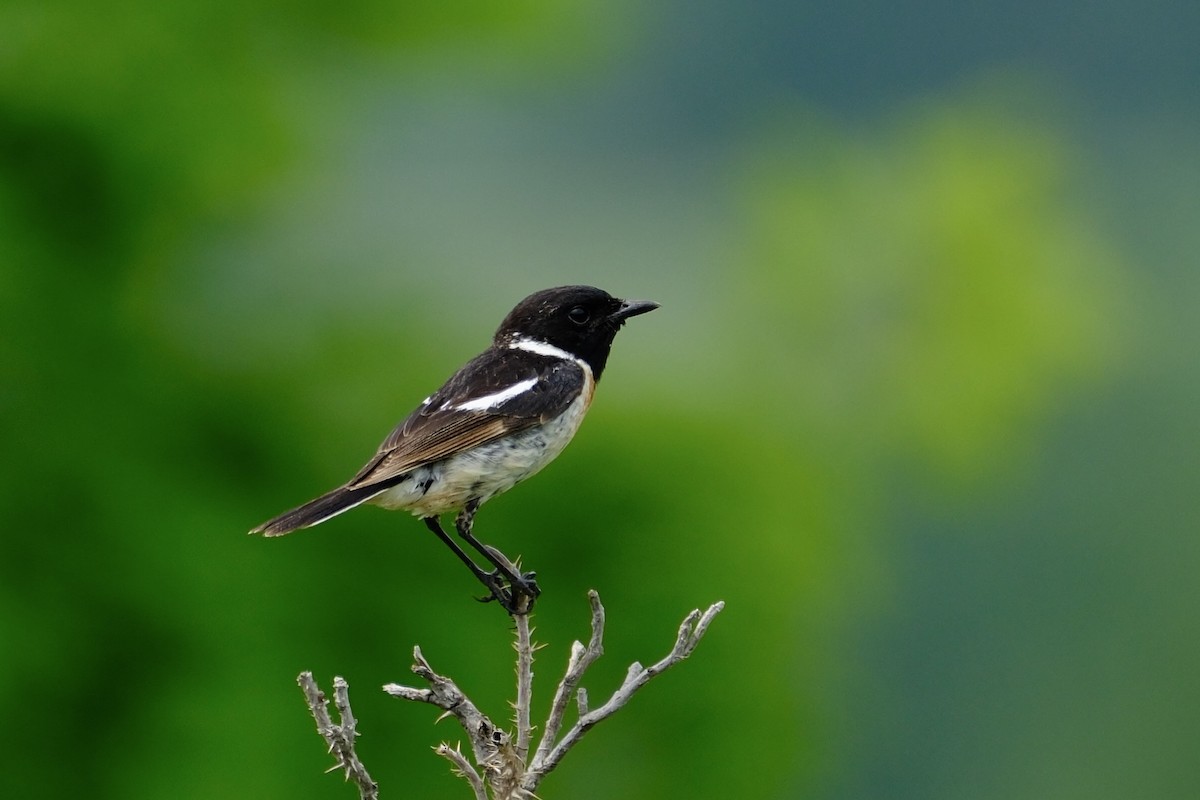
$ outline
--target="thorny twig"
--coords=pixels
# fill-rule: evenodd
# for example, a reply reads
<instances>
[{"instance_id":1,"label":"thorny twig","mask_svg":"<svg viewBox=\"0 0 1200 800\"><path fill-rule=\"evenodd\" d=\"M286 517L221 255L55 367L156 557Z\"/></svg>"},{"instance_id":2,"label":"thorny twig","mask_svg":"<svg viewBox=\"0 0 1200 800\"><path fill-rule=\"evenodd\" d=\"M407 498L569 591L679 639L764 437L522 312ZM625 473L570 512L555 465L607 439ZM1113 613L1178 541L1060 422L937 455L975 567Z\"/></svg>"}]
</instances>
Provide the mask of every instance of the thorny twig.
<instances>
[{"instance_id":1,"label":"thorny twig","mask_svg":"<svg viewBox=\"0 0 1200 800\"><path fill-rule=\"evenodd\" d=\"M428 689L389 684L383 690L396 697L432 704L457 719L471 742L474 767L460 749L443 743L434 751L451 762L454 772L468 781L476 800L529 800L543 777L550 773L591 728L624 706L646 682L689 656L725 603L717 602L704 611L692 610L682 622L670 653L648 668L636 662L630 666L622 684L602 706L590 710L587 692L579 685L588 667L602 655L605 613L596 591L590 591L591 635L587 646L577 641L572 645L565 675L557 686L541 739L532 758L528 757L533 733L531 718L533 642L527 613L514 615L517 658L516 738L494 724L451 679L434 672L418 646L414 648L413 672L428 684ZM334 724L329 715L327 698L308 671L297 678L320 732L336 759L333 769L342 769L359 790L361 800L378 800L378 788L355 753L356 721L350 708L347 682L339 676L334 678L334 702L339 714L339 724ZM573 694L578 718L566 733L560 736Z\"/></svg>"},{"instance_id":2,"label":"thorny twig","mask_svg":"<svg viewBox=\"0 0 1200 800\"><path fill-rule=\"evenodd\" d=\"M489 800L486 787L483 780L475 769L471 765L459 748L450 748L448 744L442 743L435 749L436 753L448 759L452 763L454 772L468 781L474 793L476 800Z\"/></svg>"},{"instance_id":3,"label":"thorny twig","mask_svg":"<svg viewBox=\"0 0 1200 800\"><path fill-rule=\"evenodd\" d=\"M317 725L318 732L326 741L337 762L329 771L344 769L346 781L352 780L358 788L361 800L378 800L378 788L355 753L354 743L357 736L355 719L349 704L348 685L341 676L334 677L334 700L339 716L340 724L333 724L329 714L327 697L319 688L311 672L305 671L298 676L298 680Z\"/></svg>"},{"instance_id":4,"label":"thorny twig","mask_svg":"<svg viewBox=\"0 0 1200 800\"><path fill-rule=\"evenodd\" d=\"M681 623L673 648L664 658L647 668L636 662L630 666L624 681L605 704L590 711L585 690L577 687L588 667L603 653L604 609L595 591L588 592L592 612L590 641L586 646L579 642L573 643L566 673L556 690L541 742L531 761L526 762L532 737L530 714L533 648L527 617L516 616L518 689L516 707L517 731L515 747L509 734L495 726L451 680L434 672L417 646L414 650L414 672L431 685L426 690L390 684L383 689L396 697L433 704L456 718L470 739L475 759L482 771L482 781L497 800L518 800L531 797L540 781L559 764L564 756L592 727L624 706L646 682L689 656L725 604L717 602L703 612L694 609ZM465 757L443 744L437 751L454 762L457 771L470 782L478 800L480 774L466 764ZM579 718L564 736L559 737L571 695L575 694Z\"/></svg>"},{"instance_id":5,"label":"thorny twig","mask_svg":"<svg viewBox=\"0 0 1200 800\"><path fill-rule=\"evenodd\" d=\"M514 617L516 628L516 639L514 646L517 653L517 679L515 713L518 734L517 738L516 753L521 762L525 762L528 756L532 734L530 719L530 711L532 695L532 667L534 647L532 643L529 619L527 613Z\"/></svg>"},{"instance_id":6,"label":"thorny twig","mask_svg":"<svg viewBox=\"0 0 1200 800\"><path fill-rule=\"evenodd\" d=\"M724 603L719 601L703 612L696 608L686 616L678 631L675 644L667 655L648 668L635 661L629 668L625 680L605 704L594 710L588 710L586 693L581 688L577 694L579 719L569 731L543 754L543 747L554 740L545 735L538 755L530 765L521 786L531 793L543 777L553 770L570 749L595 725L620 709L630 700L634 693L650 680L691 655L716 615L724 608ZM597 594L590 590L589 597L592 603L592 638L579 661L578 676L582 677L584 670L602 654L604 611ZM571 676L571 665L575 658L577 642L573 647L564 684Z\"/></svg>"}]
</instances>

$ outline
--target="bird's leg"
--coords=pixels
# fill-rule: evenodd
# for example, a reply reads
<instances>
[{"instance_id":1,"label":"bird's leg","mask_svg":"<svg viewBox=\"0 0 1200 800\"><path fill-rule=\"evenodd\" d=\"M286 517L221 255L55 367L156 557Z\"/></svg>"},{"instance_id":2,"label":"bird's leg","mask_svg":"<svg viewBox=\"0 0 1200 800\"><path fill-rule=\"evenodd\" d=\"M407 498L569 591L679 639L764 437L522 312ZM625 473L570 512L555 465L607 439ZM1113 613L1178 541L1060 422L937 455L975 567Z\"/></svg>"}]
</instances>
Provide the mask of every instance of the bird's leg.
<instances>
[{"instance_id":1,"label":"bird's leg","mask_svg":"<svg viewBox=\"0 0 1200 800\"><path fill-rule=\"evenodd\" d=\"M519 573L510 560L493 547L484 544L474 537L472 530L474 517L480 505L476 499L467 503L457 516L455 522L459 535L496 567L493 577L498 573L508 581L510 589L506 597L495 597L510 614L520 614L527 613L540 591L535 579L537 575L533 572Z\"/></svg>"},{"instance_id":2,"label":"bird's leg","mask_svg":"<svg viewBox=\"0 0 1200 800\"><path fill-rule=\"evenodd\" d=\"M422 518L427 527L440 538L470 570L481 583L488 589L491 594L485 601L495 599L503 605L505 604L505 587L496 570L489 572L479 567L443 529L437 516L431 516Z\"/></svg>"}]
</instances>

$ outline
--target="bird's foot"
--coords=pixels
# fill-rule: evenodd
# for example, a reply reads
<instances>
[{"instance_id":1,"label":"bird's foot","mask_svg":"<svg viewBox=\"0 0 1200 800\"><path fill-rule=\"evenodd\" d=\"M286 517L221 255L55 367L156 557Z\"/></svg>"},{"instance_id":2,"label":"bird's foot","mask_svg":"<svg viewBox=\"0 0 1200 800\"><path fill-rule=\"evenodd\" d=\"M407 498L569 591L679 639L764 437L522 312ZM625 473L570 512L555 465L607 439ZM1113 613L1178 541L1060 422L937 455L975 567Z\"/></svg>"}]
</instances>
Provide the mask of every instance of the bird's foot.
<instances>
[{"instance_id":1,"label":"bird's foot","mask_svg":"<svg viewBox=\"0 0 1200 800\"><path fill-rule=\"evenodd\" d=\"M480 578L491 594L477 599L483 603L495 601L510 615L523 615L529 613L540 591L536 581L536 573L532 571L505 576L497 569Z\"/></svg>"}]
</instances>

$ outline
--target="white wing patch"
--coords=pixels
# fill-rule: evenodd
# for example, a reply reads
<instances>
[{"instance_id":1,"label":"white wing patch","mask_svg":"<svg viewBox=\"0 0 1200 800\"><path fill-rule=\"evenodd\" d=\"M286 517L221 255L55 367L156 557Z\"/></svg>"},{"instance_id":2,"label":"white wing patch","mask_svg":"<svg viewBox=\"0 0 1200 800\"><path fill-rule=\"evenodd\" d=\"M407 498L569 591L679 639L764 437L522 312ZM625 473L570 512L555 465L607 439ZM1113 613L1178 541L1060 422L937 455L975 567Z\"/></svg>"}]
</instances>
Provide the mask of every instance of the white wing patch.
<instances>
[{"instance_id":1,"label":"white wing patch","mask_svg":"<svg viewBox=\"0 0 1200 800\"><path fill-rule=\"evenodd\" d=\"M493 408L531 389L537 382L537 378L530 378L512 385L501 391L492 394L486 395L455 405L443 406L443 410L462 411L481 411Z\"/></svg>"}]
</instances>

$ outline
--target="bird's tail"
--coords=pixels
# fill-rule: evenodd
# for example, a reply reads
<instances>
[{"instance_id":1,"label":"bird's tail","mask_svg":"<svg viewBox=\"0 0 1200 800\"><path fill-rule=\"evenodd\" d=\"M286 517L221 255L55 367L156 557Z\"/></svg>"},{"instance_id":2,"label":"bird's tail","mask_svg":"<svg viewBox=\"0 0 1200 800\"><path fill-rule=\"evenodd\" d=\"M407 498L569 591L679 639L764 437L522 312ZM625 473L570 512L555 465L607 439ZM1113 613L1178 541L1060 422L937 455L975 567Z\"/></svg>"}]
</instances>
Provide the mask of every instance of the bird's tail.
<instances>
[{"instance_id":1,"label":"bird's tail","mask_svg":"<svg viewBox=\"0 0 1200 800\"><path fill-rule=\"evenodd\" d=\"M260 534L268 537L281 536L296 530L314 526L365 502L386 489L377 485L353 488L345 486L340 487L285 513L273 518L251 530L249 534Z\"/></svg>"}]
</instances>

